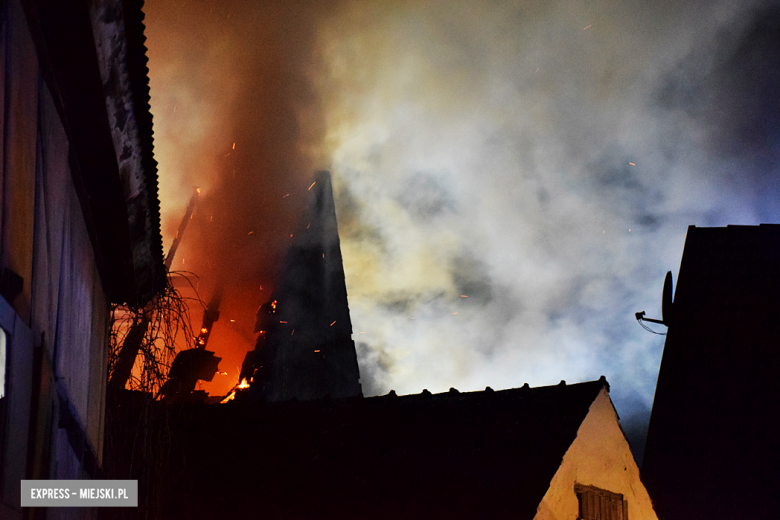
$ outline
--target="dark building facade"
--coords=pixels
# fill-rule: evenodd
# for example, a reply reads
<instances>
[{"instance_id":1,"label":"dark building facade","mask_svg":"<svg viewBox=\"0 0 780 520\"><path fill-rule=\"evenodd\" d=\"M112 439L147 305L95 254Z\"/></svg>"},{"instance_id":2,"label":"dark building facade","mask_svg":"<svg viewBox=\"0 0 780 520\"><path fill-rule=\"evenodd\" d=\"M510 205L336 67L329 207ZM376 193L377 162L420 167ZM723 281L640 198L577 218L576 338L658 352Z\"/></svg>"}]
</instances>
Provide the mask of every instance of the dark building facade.
<instances>
[{"instance_id":1,"label":"dark building facade","mask_svg":"<svg viewBox=\"0 0 780 520\"><path fill-rule=\"evenodd\" d=\"M10 0L0 2L0 253L0 515L1 519L43 518L94 518L95 509L21 509L20 480L100 478L103 468L110 305L116 302L142 306L165 282L157 193L157 171L152 152L152 131L141 6L137 1L52 2L45 0Z\"/></svg>"},{"instance_id":2,"label":"dark building facade","mask_svg":"<svg viewBox=\"0 0 780 520\"><path fill-rule=\"evenodd\" d=\"M683 254L650 422L643 468L644 478L662 520L699 518L718 519L750 518L761 519L776 518L780 505L778 466L780 462L780 314L780 225L730 226L723 228L689 228Z\"/></svg>"},{"instance_id":3,"label":"dark building facade","mask_svg":"<svg viewBox=\"0 0 780 520\"><path fill-rule=\"evenodd\" d=\"M249 353L242 368L241 378L251 382L251 394L266 400L277 401L292 399L309 400L325 397L342 398L362 395L359 372L350 316L330 174L323 171L317 173L308 191L309 202L298 229L293 235L290 248L277 285L270 300L261 307L257 314L256 331L259 335L255 350Z\"/></svg>"}]
</instances>

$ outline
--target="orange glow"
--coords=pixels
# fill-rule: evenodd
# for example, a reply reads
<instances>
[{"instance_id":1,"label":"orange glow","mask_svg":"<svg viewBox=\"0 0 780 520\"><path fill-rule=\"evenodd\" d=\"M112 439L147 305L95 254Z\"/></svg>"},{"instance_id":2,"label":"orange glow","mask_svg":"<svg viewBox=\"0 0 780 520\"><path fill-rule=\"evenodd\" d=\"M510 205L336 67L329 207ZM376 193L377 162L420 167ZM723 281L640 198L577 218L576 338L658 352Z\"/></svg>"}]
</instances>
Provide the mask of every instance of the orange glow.
<instances>
[{"instance_id":1,"label":"orange glow","mask_svg":"<svg viewBox=\"0 0 780 520\"><path fill-rule=\"evenodd\" d=\"M461 295L462 298L466 298L469 296L465 295Z\"/></svg>"},{"instance_id":2,"label":"orange glow","mask_svg":"<svg viewBox=\"0 0 780 520\"><path fill-rule=\"evenodd\" d=\"M280 323L285 324L289 323L286 321L280 321Z\"/></svg>"},{"instance_id":3,"label":"orange glow","mask_svg":"<svg viewBox=\"0 0 780 520\"><path fill-rule=\"evenodd\" d=\"M317 182L313 182L309 187L308 190L312 190L311 189L316 183Z\"/></svg>"},{"instance_id":4,"label":"orange glow","mask_svg":"<svg viewBox=\"0 0 780 520\"><path fill-rule=\"evenodd\" d=\"M630 165L635 166L635 163L631 162L629 162Z\"/></svg>"},{"instance_id":5,"label":"orange glow","mask_svg":"<svg viewBox=\"0 0 780 520\"><path fill-rule=\"evenodd\" d=\"M321 351L319 350L314 350L315 353L319 353Z\"/></svg>"},{"instance_id":6,"label":"orange glow","mask_svg":"<svg viewBox=\"0 0 780 520\"><path fill-rule=\"evenodd\" d=\"M271 304L272 309L274 309L274 311L277 307L277 300L274 300Z\"/></svg>"},{"instance_id":7,"label":"orange glow","mask_svg":"<svg viewBox=\"0 0 780 520\"><path fill-rule=\"evenodd\" d=\"M238 386L239 389L245 389L250 387L249 383L248 383L246 378L243 378L239 385Z\"/></svg>"},{"instance_id":8,"label":"orange glow","mask_svg":"<svg viewBox=\"0 0 780 520\"><path fill-rule=\"evenodd\" d=\"M235 391L232 391L227 397L220 402L220 404L224 404L234 399L235 397Z\"/></svg>"},{"instance_id":9,"label":"orange glow","mask_svg":"<svg viewBox=\"0 0 780 520\"><path fill-rule=\"evenodd\" d=\"M200 194L201 192L201 188L196 188L197 193Z\"/></svg>"},{"instance_id":10,"label":"orange glow","mask_svg":"<svg viewBox=\"0 0 780 520\"><path fill-rule=\"evenodd\" d=\"M206 333L208 332L208 329L204 327L201 329L201 333L205 334Z\"/></svg>"},{"instance_id":11,"label":"orange glow","mask_svg":"<svg viewBox=\"0 0 780 520\"><path fill-rule=\"evenodd\" d=\"M332 327L336 322L337 321L333 321L330 325Z\"/></svg>"}]
</instances>

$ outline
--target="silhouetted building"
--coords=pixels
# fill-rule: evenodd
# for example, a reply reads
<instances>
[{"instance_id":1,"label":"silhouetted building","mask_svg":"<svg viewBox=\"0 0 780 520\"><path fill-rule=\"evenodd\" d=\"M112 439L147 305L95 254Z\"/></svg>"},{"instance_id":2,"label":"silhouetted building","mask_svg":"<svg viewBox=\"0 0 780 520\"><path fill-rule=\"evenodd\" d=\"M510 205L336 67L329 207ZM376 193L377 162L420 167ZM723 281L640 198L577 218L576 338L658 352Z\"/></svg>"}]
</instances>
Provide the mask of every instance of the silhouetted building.
<instances>
[{"instance_id":1,"label":"silhouetted building","mask_svg":"<svg viewBox=\"0 0 780 520\"><path fill-rule=\"evenodd\" d=\"M359 372L350 316L330 174L321 170L308 190L309 204L298 231L293 234L291 245L277 285L270 300L258 310L256 328L259 336L255 350L248 354L243 366L240 379L247 378L251 383L251 393L271 402L290 399L309 400L329 396L335 398L350 397L362 395Z\"/></svg>"},{"instance_id":2,"label":"silhouetted building","mask_svg":"<svg viewBox=\"0 0 780 520\"><path fill-rule=\"evenodd\" d=\"M172 448L172 458L185 464L173 473L198 477L166 479L164 517L169 518L317 518L362 519L435 518L657 520L612 404L605 378L592 382L497 391L429 393L398 397L394 392L381 397L268 403L240 399L225 405L183 408L174 433L178 440Z\"/></svg>"},{"instance_id":3,"label":"silhouetted building","mask_svg":"<svg viewBox=\"0 0 780 520\"><path fill-rule=\"evenodd\" d=\"M661 520L704 518L715 520L743 518L758 519L776 518L780 509L780 478L777 473L780 459L780 225L730 226L724 228L703 228L689 227L672 308L673 318L667 334L648 433L643 469L647 485Z\"/></svg>"}]
</instances>

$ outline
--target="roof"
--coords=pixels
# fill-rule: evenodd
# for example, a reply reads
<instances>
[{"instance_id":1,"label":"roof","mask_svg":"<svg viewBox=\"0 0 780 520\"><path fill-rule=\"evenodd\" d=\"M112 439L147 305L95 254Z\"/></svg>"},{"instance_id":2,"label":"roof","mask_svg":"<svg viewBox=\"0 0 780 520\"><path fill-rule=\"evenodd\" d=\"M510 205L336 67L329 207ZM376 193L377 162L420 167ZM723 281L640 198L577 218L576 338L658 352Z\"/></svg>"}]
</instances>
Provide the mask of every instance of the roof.
<instances>
[{"instance_id":1,"label":"roof","mask_svg":"<svg viewBox=\"0 0 780 520\"><path fill-rule=\"evenodd\" d=\"M147 61L144 47L142 2L135 0L106 0L102 2L62 3L32 0L23 3L44 79L49 89L71 145L71 170L105 289L111 302L142 305L165 283L156 166L153 156Z\"/></svg>"},{"instance_id":2,"label":"roof","mask_svg":"<svg viewBox=\"0 0 780 520\"><path fill-rule=\"evenodd\" d=\"M505 516L531 519L597 395L608 385L603 377L595 382L497 391L429 393L396 397L394 392L380 397L274 403L232 402L225 405L184 408L175 432L174 460L183 461L182 473L191 477L176 480L166 492L170 514L235 517L261 513L264 518L398 518L402 517L497 518Z\"/></svg>"}]
</instances>

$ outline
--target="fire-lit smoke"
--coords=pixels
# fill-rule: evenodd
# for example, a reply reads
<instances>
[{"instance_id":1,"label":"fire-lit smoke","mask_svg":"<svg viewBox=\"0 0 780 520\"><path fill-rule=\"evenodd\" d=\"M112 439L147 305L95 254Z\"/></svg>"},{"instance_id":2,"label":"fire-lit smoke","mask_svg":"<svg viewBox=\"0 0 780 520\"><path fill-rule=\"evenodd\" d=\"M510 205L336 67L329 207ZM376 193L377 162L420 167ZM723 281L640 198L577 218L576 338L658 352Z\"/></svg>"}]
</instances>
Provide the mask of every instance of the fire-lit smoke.
<instances>
[{"instance_id":1,"label":"fire-lit smoke","mask_svg":"<svg viewBox=\"0 0 780 520\"><path fill-rule=\"evenodd\" d=\"M312 174L319 165L311 153L324 134L324 115L308 78L315 52L316 22L326 2L309 5L278 2L264 4L250 2L149 0L145 5L155 136L155 153L159 166L164 245L170 246L194 186L202 188L201 198L171 269L191 272L199 277L192 280L206 303L218 285L224 287L220 316L207 347L223 358L221 369L229 372L203 388L215 393L225 393L235 384L244 353L254 346L254 311L268 296ZM195 305L191 309L195 328L199 328L202 308Z\"/></svg>"},{"instance_id":2,"label":"fire-lit smoke","mask_svg":"<svg viewBox=\"0 0 780 520\"><path fill-rule=\"evenodd\" d=\"M778 98L778 13L755 2L466 2L404 1L384 2L157 2L146 3L157 155L161 165L161 195L168 239L193 184L204 188L197 226L175 266L226 277L226 303L246 320L263 300L257 286L270 283L297 208L295 194L306 189L316 168L332 170L351 310L365 392L495 388L587 380L606 374L621 412L646 416L652 398L663 342L634 324L634 311L658 316L664 272L677 269L687 227L777 221Z\"/></svg>"}]
</instances>

